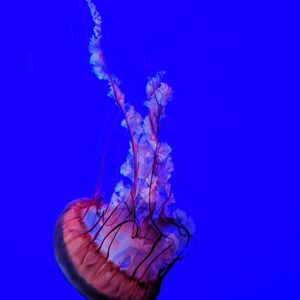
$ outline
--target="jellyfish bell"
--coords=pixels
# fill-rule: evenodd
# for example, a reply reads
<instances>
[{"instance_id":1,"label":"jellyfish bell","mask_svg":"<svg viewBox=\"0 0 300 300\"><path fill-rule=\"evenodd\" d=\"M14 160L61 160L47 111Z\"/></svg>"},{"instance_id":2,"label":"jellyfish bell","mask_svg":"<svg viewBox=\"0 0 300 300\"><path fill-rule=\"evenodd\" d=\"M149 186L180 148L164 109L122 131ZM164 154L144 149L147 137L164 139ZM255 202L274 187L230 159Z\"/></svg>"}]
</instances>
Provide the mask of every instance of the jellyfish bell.
<instances>
[{"instance_id":1,"label":"jellyfish bell","mask_svg":"<svg viewBox=\"0 0 300 300\"><path fill-rule=\"evenodd\" d=\"M90 41L89 49L91 56L90 62L97 77L108 82L109 88L109 95L115 102L121 111L124 118L121 125L128 130L130 143L127 158L120 170L122 178L117 184L113 194L107 203L103 198L96 195L89 199L79 199L72 202L68 205L56 222L54 233L54 249L57 262L68 281L86 298L92 300L110 299L125 300L148 300L155 299L159 292L163 279L174 264L181 259L189 243L194 226L192 220L182 211L174 208L175 200L170 182L171 175L174 168L170 154L172 149L168 144L159 141L160 121L165 116L165 107L172 97L172 89L162 81L163 72L159 72L153 77L149 78L146 88L146 97L145 105L150 112L144 118L130 105L126 102L116 77L108 73L100 45L101 33L101 18L91 0L87 0L95 26L94 33Z\"/></svg>"},{"instance_id":2,"label":"jellyfish bell","mask_svg":"<svg viewBox=\"0 0 300 300\"><path fill-rule=\"evenodd\" d=\"M140 225L135 224L134 218L127 204L120 203L115 206L110 207L95 201L80 199L69 204L56 223L54 243L56 259L64 274L71 284L81 292L86 298L95 300L106 299L155 299L159 291L163 276L162 270L166 272L168 267L174 259L174 240L166 235L166 231L162 232L167 225L167 220L160 219L154 224L149 218L144 220ZM169 232L173 231L168 227Z\"/></svg>"},{"instance_id":3,"label":"jellyfish bell","mask_svg":"<svg viewBox=\"0 0 300 300\"><path fill-rule=\"evenodd\" d=\"M137 274L133 277L128 273L128 269L132 269L134 265L138 264L137 257L141 257L141 253L138 239L132 240L132 229L129 222L124 221L120 223L119 217L124 213L121 208L117 209L114 213L110 212L107 219L98 215L101 208L98 203L82 199L73 202L68 206L59 219L56 225L55 232L55 251L57 261L66 277L75 288L76 288L88 299L98 300L103 299L155 299L160 287L160 282L141 280L141 275ZM116 225L119 229L114 232ZM95 222L91 220L99 219ZM109 235L109 231L114 233Z\"/></svg>"}]
</instances>

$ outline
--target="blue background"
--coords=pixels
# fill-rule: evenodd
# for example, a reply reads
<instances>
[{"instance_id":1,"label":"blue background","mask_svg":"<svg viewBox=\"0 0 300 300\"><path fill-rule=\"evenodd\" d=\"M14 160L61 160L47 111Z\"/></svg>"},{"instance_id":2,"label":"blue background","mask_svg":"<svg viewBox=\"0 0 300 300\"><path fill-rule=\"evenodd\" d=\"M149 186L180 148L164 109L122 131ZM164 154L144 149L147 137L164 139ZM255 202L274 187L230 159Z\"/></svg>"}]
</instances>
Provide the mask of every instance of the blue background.
<instances>
[{"instance_id":1,"label":"blue background","mask_svg":"<svg viewBox=\"0 0 300 300\"><path fill-rule=\"evenodd\" d=\"M176 169L172 180L179 207L188 211L196 222L198 247L189 257L175 266L164 281L159 299L214 299L222 300L245 299L300 299L300 238L299 205L300 196L299 73L299 5L291 1L192 1L96 0L103 17L103 45L108 66L121 80L127 101L143 112L144 89L147 77L159 70L167 70L165 79L174 89L174 99L167 109L167 117L162 124L162 138L173 147L173 157ZM128 139L126 131L119 126L121 118L116 106L106 98L107 87L91 73L87 47L92 28L92 22L84 0L46 1L6 1L1 3L0 22L1 41L0 140L1 200L0 299L83 299L63 277L55 262L52 246L53 227L58 216L69 201L93 194L97 177L103 170L101 185L108 198L119 177L119 167L127 155Z\"/></svg>"}]
</instances>

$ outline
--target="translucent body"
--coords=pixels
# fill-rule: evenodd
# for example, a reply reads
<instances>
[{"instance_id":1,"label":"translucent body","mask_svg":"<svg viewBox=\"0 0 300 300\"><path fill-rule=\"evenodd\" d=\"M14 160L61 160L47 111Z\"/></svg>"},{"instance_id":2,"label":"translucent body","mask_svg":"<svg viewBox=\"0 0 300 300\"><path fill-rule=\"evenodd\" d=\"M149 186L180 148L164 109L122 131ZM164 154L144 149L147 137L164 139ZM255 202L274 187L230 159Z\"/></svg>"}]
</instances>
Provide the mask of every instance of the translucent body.
<instances>
[{"instance_id":1,"label":"translucent body","mask_svg":"<svg viewBox=\"0 0 300 300\"><path fill-rule=\"evenodd\" d=\"M124 118L121 125L128 129L130 140L129 152L125 162L121 167L122 180L116 184L115 190L109 202L105 204L100 197L89 200L80 199L69 204L57 222L55 230L55 251L57 260L63 272L69 281L85 296L89 299L130 299L134 300L155 299L159 291L161 282L174 263L180 259L190 241L190 233L193 229L193 223L183 211L174 209L175 199L169 182L174 166L170 156L171 148L168 144L158 141L160 119L164 117L166 104L170 101L172 94L171 88L161 81L162 72L149 79L146 88L146 99L145 104L149 110L149 114L143 118L134 110L133 106L127 104L116 77L107 72L100 43L101 33L101 18L92 2L87 0L95 25L89 48L91 55L90 62L97 77L108 82L110 90L108 95L113 99L123 114Z\"/></svg>"},{"instance_id":2,"label":"translucent body","mask_svg":"<svg viewBox=\"0 0 300 300\"><path fill-rule=\"evenodd\" d=\"M110 260L108 253L104 247L100 250L101 243L95 242L94 237L90 232L83 221L88 211L98 207L98 203L86 199L72 202L66 209L59 219L56 225L54 242L56 258L58 263L69 282L86 297L91 300L112 299L118 299L122 300L133 299L139 300L146 299L154 299L158 293L160 288L160 281L153 281L141 280L137 276L129 277L128 272L122 271L121 267ZM123 249L121 244L115 242L114 249ZM131 240L131 236L126 234L125 240ZM138 262L134 256L133 261ZM108 224L107 228L111 228ZM109 239L110 244L112 239Z\"/></svg>"}]
</instances>

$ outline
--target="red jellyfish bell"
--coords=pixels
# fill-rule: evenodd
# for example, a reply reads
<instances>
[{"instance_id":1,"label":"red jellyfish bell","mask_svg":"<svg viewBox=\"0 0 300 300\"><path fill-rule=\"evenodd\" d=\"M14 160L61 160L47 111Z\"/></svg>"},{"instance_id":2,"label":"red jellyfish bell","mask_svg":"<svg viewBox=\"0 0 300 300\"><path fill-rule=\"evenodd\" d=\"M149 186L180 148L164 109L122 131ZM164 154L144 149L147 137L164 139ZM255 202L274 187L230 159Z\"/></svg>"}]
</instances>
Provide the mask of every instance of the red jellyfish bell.
<instances>
[{"instance_id":1,"label":"red jellyfish bell","mask_svg":"<svg viewBox=\"0 0 300 300\"><path fill-rule=\"evenodd\" d=\"M87 0L95 26L89 47L93 69L97 77L108 82L110 89L109 96L114 99L124 116L122 124L128 130L130 138L130 147L126 161L121 167L121 173L124 178L116 186L110 201L106 204L100 199L81 199L70 203L59 218L55 226L54 245L56 258L59 265L69 282L88 299L93 300L107 299L130 300L138 300L155 299L159 292L162 280L175 262L182 258L184 252L189 243L193 226L192 222L183 211L173 208L175 201L169 181L174 167L170 156L171 148L167 143L158 142L159 123L164 114L165 107L170 99L172 92L171 88L161 81L162 72L149 79L146 87L147 99L145 103L149 110L149 114L144 119L136 112L132 106L124 102L124 96L119 87L118 80L107 72L100 47L101 29L101 18L92 2Z\"/></svg>"}]
</instances>

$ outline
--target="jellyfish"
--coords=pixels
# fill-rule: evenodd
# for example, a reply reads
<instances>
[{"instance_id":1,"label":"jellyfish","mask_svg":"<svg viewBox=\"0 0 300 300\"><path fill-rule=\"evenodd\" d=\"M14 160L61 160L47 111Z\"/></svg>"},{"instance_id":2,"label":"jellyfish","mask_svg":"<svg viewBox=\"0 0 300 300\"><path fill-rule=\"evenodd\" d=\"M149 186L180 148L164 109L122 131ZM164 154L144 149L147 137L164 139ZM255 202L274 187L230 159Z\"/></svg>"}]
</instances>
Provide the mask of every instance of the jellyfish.
<instances>
[{"instance_id":1,"label":"jellyfish","mask_svg":"<svg viewBox=\"0 0 300 300\"><path fill-rule=\"evenodd\" d=\"M170 181L171 175L174 167L170 154L172 149L166 142L159 142L160 120L165 117L165 107L172 97L172 88L162 81L163 72L159 72L154 76L149 78L146 87L146 100L144 104L148 109L148 114L144 117L135 111L134 107L126 102L118 78L108 72L100 44L101 36L101 17L92 1L86 0L94 23L93 33L89 43L90 61L93 71L98 79L106 81L109 87L108 95L115 103L122 113L123 119L121 125L127 129L129 136L129 150L126 160L121 166L120 171L122 178L116 185L113 193L109 201L104 201L104 197L96 193L93 197L85 199L78 199L68 204L56 222L54 232L54 251L57 262L68 281L86 298L90 300L108 300L112 299L125 300L146 300L155 299L159 293L163 279L175 263L183 258L188 247L194 230L194 223L185 212L175 208L175 199Z\"/></svg>"}]
</instances>

